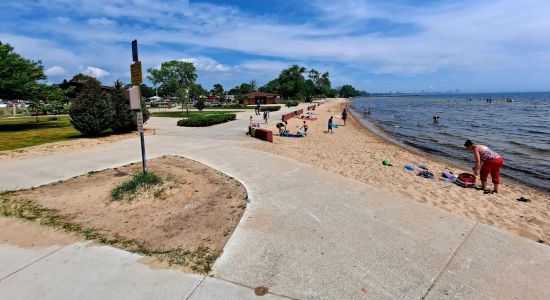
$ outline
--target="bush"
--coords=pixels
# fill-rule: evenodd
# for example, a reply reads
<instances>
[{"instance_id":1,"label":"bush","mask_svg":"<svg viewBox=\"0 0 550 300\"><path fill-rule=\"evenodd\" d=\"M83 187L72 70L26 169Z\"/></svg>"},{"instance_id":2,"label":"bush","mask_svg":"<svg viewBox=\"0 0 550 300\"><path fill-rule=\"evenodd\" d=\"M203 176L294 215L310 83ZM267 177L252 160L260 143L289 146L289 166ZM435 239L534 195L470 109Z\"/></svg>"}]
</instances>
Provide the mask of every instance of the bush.
<instances>
[{"instance_id":1,"label":"bush","mask_svg":"<svg viewBox=\"0 0 550 300\"><path fill-rule=\"evenodd\" d=\"M287 101L283 101L282 103L289 107L297 106L299 103L298 101L294 100L291 100Z\"/></svg>"},{"instance_id":2,"label":"bush","mask_svg":"<svg viewBox=\"0 0 550 300\"><path fill-rule=\"evenodd\" d=\"M102 132L110 128L113 118L114 112L111 97L107 92L103 91L99 82L97 81L89 81L70 106L69 113L71 118L71 122L75 129L88 136L97 136Z\"/></svg>"},{"instance_id":3,"label":"bush","mask_svg":"<svg viewBox=\"0 0 550 300\"><path fill-rule=\"evenodd\" d=\"M279 106L265 106L261 107L261 109L262 113L263 111L267 111L271 112L280 110L281 107Z\"/></svg>"},{"instance_id":4,"label":"bush","mask_svg":"<svg viewBox=\"0 0 550 300\"><path fill-rule=\"evenodd\" d=\"M129 101L126 97L124 88L115 88L111 93L112 103L114 110L114 115L110 127L115 133L121 133L130 132L136 130L137 126L136 113L129 109ZM146 122L149 117L149 112L147 109L144 101L142 101L141 105L143 116L143 121Z\"/></svg>"},{"instance_id":5,"label":"bush","mask_svg":"<svg viewBox=\"0 0 550 300\"><path fill-rule=\"evenodd\" d=\"M236 114L220 114L216 115L202 115L191 117L187 119L178 120L177 124L178 126L189 127L204 127L214 125L231 121L236 119Z\"/></svg>"}]
</instances>

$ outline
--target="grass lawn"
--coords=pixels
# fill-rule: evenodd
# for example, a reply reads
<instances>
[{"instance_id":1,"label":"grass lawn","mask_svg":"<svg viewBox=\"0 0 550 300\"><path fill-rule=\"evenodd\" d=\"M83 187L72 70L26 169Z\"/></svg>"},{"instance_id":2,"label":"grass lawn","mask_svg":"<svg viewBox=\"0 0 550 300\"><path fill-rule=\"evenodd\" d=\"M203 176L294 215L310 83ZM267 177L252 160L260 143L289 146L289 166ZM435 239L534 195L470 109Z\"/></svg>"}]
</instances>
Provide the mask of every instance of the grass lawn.
<instances>
[{"instance_id":1,"label":"grass lawn","mask_svg":"<svg viewBox=\"0 0 550 300\"><path fill-rule=\"evenodd\" d=\"M58 121L49 120L51 116L40 117L40 122L36 123L36 117L6 118L0 119L0 151L11 150L38 145L53 142L73 139L82 137L81 133L72 127L68 116L58 116Z\"/></svg>"},{"instance_id":2,"label":"grass lawn","mask_svg":"<svg viewBox=\"0 0 550 300\"><path fill-rule=\"evenodd\" d=\"M182 118L186 118L193 117L201 115L205 116L208 115L219 115L221 114L236 113L240 111L219 111L221 112L215 111L203 111L202 113L197 111L189 111L189 115L184 111L170 111L168 112L153 112L149 115L152 117L165 117Z\"/></svg>"}]
</instances>

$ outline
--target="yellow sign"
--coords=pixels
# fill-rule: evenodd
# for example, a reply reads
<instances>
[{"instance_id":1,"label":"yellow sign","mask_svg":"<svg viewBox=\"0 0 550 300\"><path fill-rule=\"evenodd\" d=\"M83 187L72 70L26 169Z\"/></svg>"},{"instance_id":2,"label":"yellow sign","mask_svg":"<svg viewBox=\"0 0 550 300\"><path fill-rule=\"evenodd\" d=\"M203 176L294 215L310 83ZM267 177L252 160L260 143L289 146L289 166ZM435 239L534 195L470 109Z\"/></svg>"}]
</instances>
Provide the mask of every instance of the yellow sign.
<instances>
[{"instance_id":1,"label":"yellow sign","mask_svg":"<svg viewBox=\"0 0 550 300\"><path fill-rule=\"evenodd\" d=\"M138 85L142 83L143 82L142 77L142 72L141 61L137 61L132 64L131 65L131 81L133 85Z\"/></svg>"}]
</instances>

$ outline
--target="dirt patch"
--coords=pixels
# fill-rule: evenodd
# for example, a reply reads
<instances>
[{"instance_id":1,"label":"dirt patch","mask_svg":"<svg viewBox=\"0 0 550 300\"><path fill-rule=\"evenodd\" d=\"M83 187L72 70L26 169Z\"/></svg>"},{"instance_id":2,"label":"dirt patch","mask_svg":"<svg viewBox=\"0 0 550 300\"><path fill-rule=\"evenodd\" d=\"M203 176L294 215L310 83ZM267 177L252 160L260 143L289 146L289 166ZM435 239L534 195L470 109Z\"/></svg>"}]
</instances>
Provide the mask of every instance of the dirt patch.
<instances>
[{"instance_id":1,"label":"dirt patch","mask_svg":"<svg viewBox=\"0 0 550 300\"><path fill-rule=\"evenodd\" d=\"M20 149L3 151L0 151L0 160L7 159L23 159L42 156L52 154L59 152L76 151L84 148L88 148L112 143L131 138L138 138L139 134L135 131L130 133L118 134L114 134L102 137L90 138L80 138L68 141L62 141L38 145ZM155 135L155 129L145 129L145 135L149 136L151 135Z\"/></svg>"},{"instance_id":2,"label":"dirt patch","mask_svg":"<svg viewBox=\"0 0 550 300\"><path fill-rule=\"evenodd\" d=\"M11 209L11 214L28 219L35 219L47 224L78 232L87 238L143 254L148 254L171 263L186 266L195 271L207 272L214 259L220 254L229 237L241 218L247 203L247 195L245 187L234 179L205 165L185 158L173 156L166 156L148 161L149 170L160 176L165 184L161 190L157 188L154 193L145 193L131 201L112 201L110 194L112 189L123 181L128 180L135 173L140 171L141 164L134 164L84 175L62 182L48 185L33 189L10 193L2 196L2 205L4 212ZM17 202L32 207L38 204L43 210L31 208L26 213L17 208Z\"/></svg>"},{"instance_id":3,"label":"dirt patch","mask_svg":"<svg viewBox=\"0 0 550 300\"><path fill-rule=\"evenodd\" d=\"M50 228L33 223L13 218L9 218L0 216L0 237L0 243L8 244L25 248L46 247L57 245L68 245L77 242L78 240L75 236Z\"/></svg>"}]
</instances>

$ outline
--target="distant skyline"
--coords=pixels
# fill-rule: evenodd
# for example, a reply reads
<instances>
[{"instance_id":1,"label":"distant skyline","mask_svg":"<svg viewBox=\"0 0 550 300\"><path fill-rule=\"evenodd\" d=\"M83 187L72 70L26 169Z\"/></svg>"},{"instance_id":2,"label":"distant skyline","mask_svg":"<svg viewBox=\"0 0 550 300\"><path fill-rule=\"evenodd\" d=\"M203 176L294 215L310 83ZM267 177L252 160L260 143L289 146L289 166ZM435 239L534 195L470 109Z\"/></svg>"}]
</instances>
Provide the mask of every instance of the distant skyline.
<instances>
[{"instance_id":1,"label":"distant skyline","mask_svg":"<svg viewBox=\"0 0 550 300\"><path fill-rule=\"evenodd\" d=\"M333 87L348 84L370 92L444 92L458 89L462 92L497 92L550 91L550 1L534 0L439 1L433 0L400 0L392 1L330 0L198 1L172 0L163 1L145 0L7 0L0 3L0 41L11 44L24 57L42 61L51 83L57 83L80 72L95 76L107 85L118 79L129 82L129 65L131 61L131 40L137 39L145 77L146 69L169 60L184 60L194 62L198 70L198 81L208 90L216 82L229 89L240 83L256 80L259 86L276 77L282 69L295 64L330 72Z\"/></svg>"}]
</instances>

